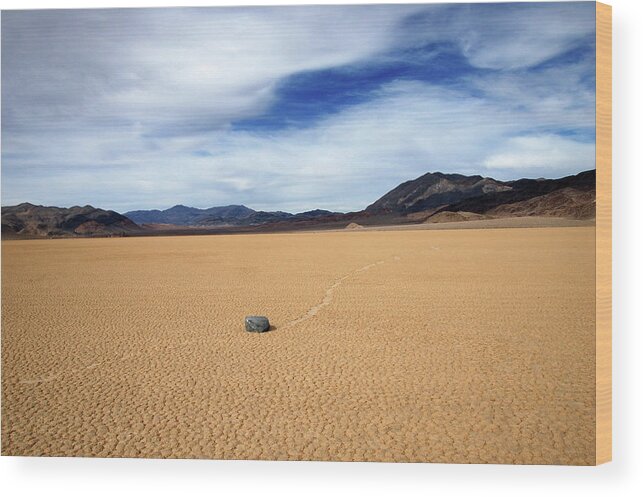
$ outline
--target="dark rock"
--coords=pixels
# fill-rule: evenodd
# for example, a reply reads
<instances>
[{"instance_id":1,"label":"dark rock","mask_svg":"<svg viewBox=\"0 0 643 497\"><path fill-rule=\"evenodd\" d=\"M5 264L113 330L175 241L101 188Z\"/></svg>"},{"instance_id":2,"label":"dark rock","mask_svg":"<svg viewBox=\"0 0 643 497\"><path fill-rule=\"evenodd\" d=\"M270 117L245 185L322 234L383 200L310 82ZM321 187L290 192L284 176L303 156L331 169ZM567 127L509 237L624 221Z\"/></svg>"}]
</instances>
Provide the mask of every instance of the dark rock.
<instances>
[{"instance_id":1,"label":"dark rock","mask_svg":"<svg viewBox=\"0 0 643 497\"><path fill-rule=\"evenodd\" d=\"M264 316L246 316L245 321L245 327L246 331L251 332L265 332L269 330L270 324L268 318Z\"/></svg>"}]
</instances>

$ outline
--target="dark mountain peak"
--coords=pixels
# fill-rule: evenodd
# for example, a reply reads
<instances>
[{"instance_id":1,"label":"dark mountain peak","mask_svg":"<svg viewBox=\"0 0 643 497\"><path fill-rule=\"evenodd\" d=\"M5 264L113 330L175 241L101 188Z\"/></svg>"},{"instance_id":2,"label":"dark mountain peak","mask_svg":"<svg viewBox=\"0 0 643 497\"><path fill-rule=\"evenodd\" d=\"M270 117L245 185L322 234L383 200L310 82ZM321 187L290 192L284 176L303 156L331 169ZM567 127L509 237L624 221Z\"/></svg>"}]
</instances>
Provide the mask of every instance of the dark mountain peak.
<instances>
[{"instance_id":1,"label":"dark mountain peak","mask_svg":"<svg viewBox=\"0 0 643 497\"><path fill-rule=\"evenodd\" d=\"M492 178L475 175L469 176L453 173L429 172L413 180L404 182L387 193L374 203L367 207L365 212L370 215L406 215L425 211L428 215L441 212L464 212L483 214L492 211L499 213L512 213L527 212L531 214L541 212L547 215L563 215L588 217L592 208L589 195L580 195L580 193L595 191L596 175L594 170L588 170L578 174L558 179L522 179L510 181L499 181ZM522 202L563 189L573 190L560 195L549 197L542 202L536 201L511 208L499 207L509 204Z\"/></svg>"},{"instance_id":2,"label":"dark mountain peak","mask_svg":"<svg viewBox=\"0 0 643 497\"><path fill-rule=\"evenodd\" d=\"M186 206L181 204L177 204L165 210L164 212L188 212L198 210L200 209L198 209Z\"/></svg>"},{"instance_id":3,"label":"dark mountain peak","mask_svg":"<svg viewBox=\"0 0 643 497\"><path fill-rule=\"evenodd\" d=\"M447 179L451 181L472 180L479 180L483 178L482 176L478 175L473 175L469 176L458 173L444 173L440 171L433 172L428 172L412 181L424 178L425 179L433 179L431 178L440 179Z\"/></svg>"},{"instance_id":4,"label":"dark mountain peak","mask_svg":"<svg viewBox=\"0 0 643 497\"><path fill-rule=\"evenodd\" d=\"M339 213L326 210L322 209L315 209L295 214L295 217L302 218L314 218L335 215Z\"/></svg>"},{"instance_id":5,"label":"dark mountain peak","mask_svg":"<svg viewBox=\"0 0 643 497\"><path fill-rule=\"evenodd\" d=\"M101 210L103 209L98 209L88 204L84 206L74 206L68 209L72 213L90 213L96 210ZM114 212L112 211L104 211L107 212Z\"/></svg>"},{"instance_id":6,"label":"dark mountain peak","mask_svg":"<svg viewBox=\"0 0 643 497\"><path fill-rule=\"evenodd\" d=\"M402 183L365 209L369 213L397 213L401 214L434 209L470 197L493 191L497 191L511 189L509 185L491 178L484 178L479 175L468 176L454 173L429 172L413 180Z\"/></svg>"}]
</instances>

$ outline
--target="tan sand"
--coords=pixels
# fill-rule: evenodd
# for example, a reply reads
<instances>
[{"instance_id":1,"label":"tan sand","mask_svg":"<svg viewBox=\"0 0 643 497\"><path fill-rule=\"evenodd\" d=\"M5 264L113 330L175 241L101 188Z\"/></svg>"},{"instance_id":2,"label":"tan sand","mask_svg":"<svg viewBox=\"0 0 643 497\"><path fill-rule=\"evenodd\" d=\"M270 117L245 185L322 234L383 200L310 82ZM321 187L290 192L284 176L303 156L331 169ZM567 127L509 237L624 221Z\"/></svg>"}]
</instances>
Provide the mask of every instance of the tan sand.
<instances>
[{"instance_id":1,"label":"tan sand","mask_svg":"<svg viewBox=\"0 0 643 497\"><path fill-rule=\"evenodd\" d=\"M7 241L2 242L2 455L275 459L591 464L594 456L594 231L593 227L474 230L374 231L219 236ZM245 314L268 314L276 330L261 335L242 330Z\"/></svg>"}]
</instances>

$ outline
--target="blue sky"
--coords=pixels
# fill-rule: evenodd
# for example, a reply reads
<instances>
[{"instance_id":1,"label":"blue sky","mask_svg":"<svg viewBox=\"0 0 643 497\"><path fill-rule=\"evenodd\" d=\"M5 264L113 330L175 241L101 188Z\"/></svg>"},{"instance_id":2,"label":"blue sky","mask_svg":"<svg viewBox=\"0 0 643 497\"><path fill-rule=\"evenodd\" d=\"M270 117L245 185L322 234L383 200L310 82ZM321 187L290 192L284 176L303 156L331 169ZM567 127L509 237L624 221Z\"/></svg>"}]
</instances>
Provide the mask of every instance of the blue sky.
<instances>
[{"instance_id":1,"label":"blue sky","mask_svg":"<svg viewBox=\"0 0 643 497\"><path fill-rule=\"evenodd\" d=\"M178 203L200 207L241 203L257 209L297 211L319 208L344 211L361 209L398 184L433 170L513 179L523 177L558 177L594 168L594 36L594 2L398 5L16 11L2 13L2 206L23 202L65 206L88 204L123 211L142 208L166 208Z\"/></svg>"}]
</instances>

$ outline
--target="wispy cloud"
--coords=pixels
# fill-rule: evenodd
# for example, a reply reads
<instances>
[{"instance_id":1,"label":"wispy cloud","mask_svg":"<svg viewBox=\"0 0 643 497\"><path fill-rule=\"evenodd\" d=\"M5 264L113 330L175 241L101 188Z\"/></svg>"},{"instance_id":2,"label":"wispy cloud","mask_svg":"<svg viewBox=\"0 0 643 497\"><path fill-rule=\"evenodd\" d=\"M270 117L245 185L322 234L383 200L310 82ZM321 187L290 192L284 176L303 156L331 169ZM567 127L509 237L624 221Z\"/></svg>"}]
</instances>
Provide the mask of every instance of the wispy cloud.
<instances>
[{"instance_id":1,"label":"wispy cloud","mask_svg":"<svg viewBox=\"0 0 643 497\"><path fill-rule=\"evenodd\" d=\"M190 9L160 9L4 12L2 20L2 204L28 201L62 205L91 203L120 210L171 206L177 202L204 207L235 202L265 209L302 210L315 207L343 210L360 209L399 182L433 170L491 174L508 179L520 176L559 176L594 167L593 2L494 6L485 5Z\"/></svg>"},{"instance_id":2,"label":"wispy cloud","mask_svg":"<svg viewBox=\"0 0 643 497\"><path fill-rule=\"evenodd\" d=\"M484 160L484 165L489 168L508 169L524 168L534 170L558 170L562 168L575 169L586 169L594 160L595 150L593 144L579 142L554 135L534 135L530 136L522 136L511 138L501 145L498 150Z\"/></svg>"}]
</instances>

